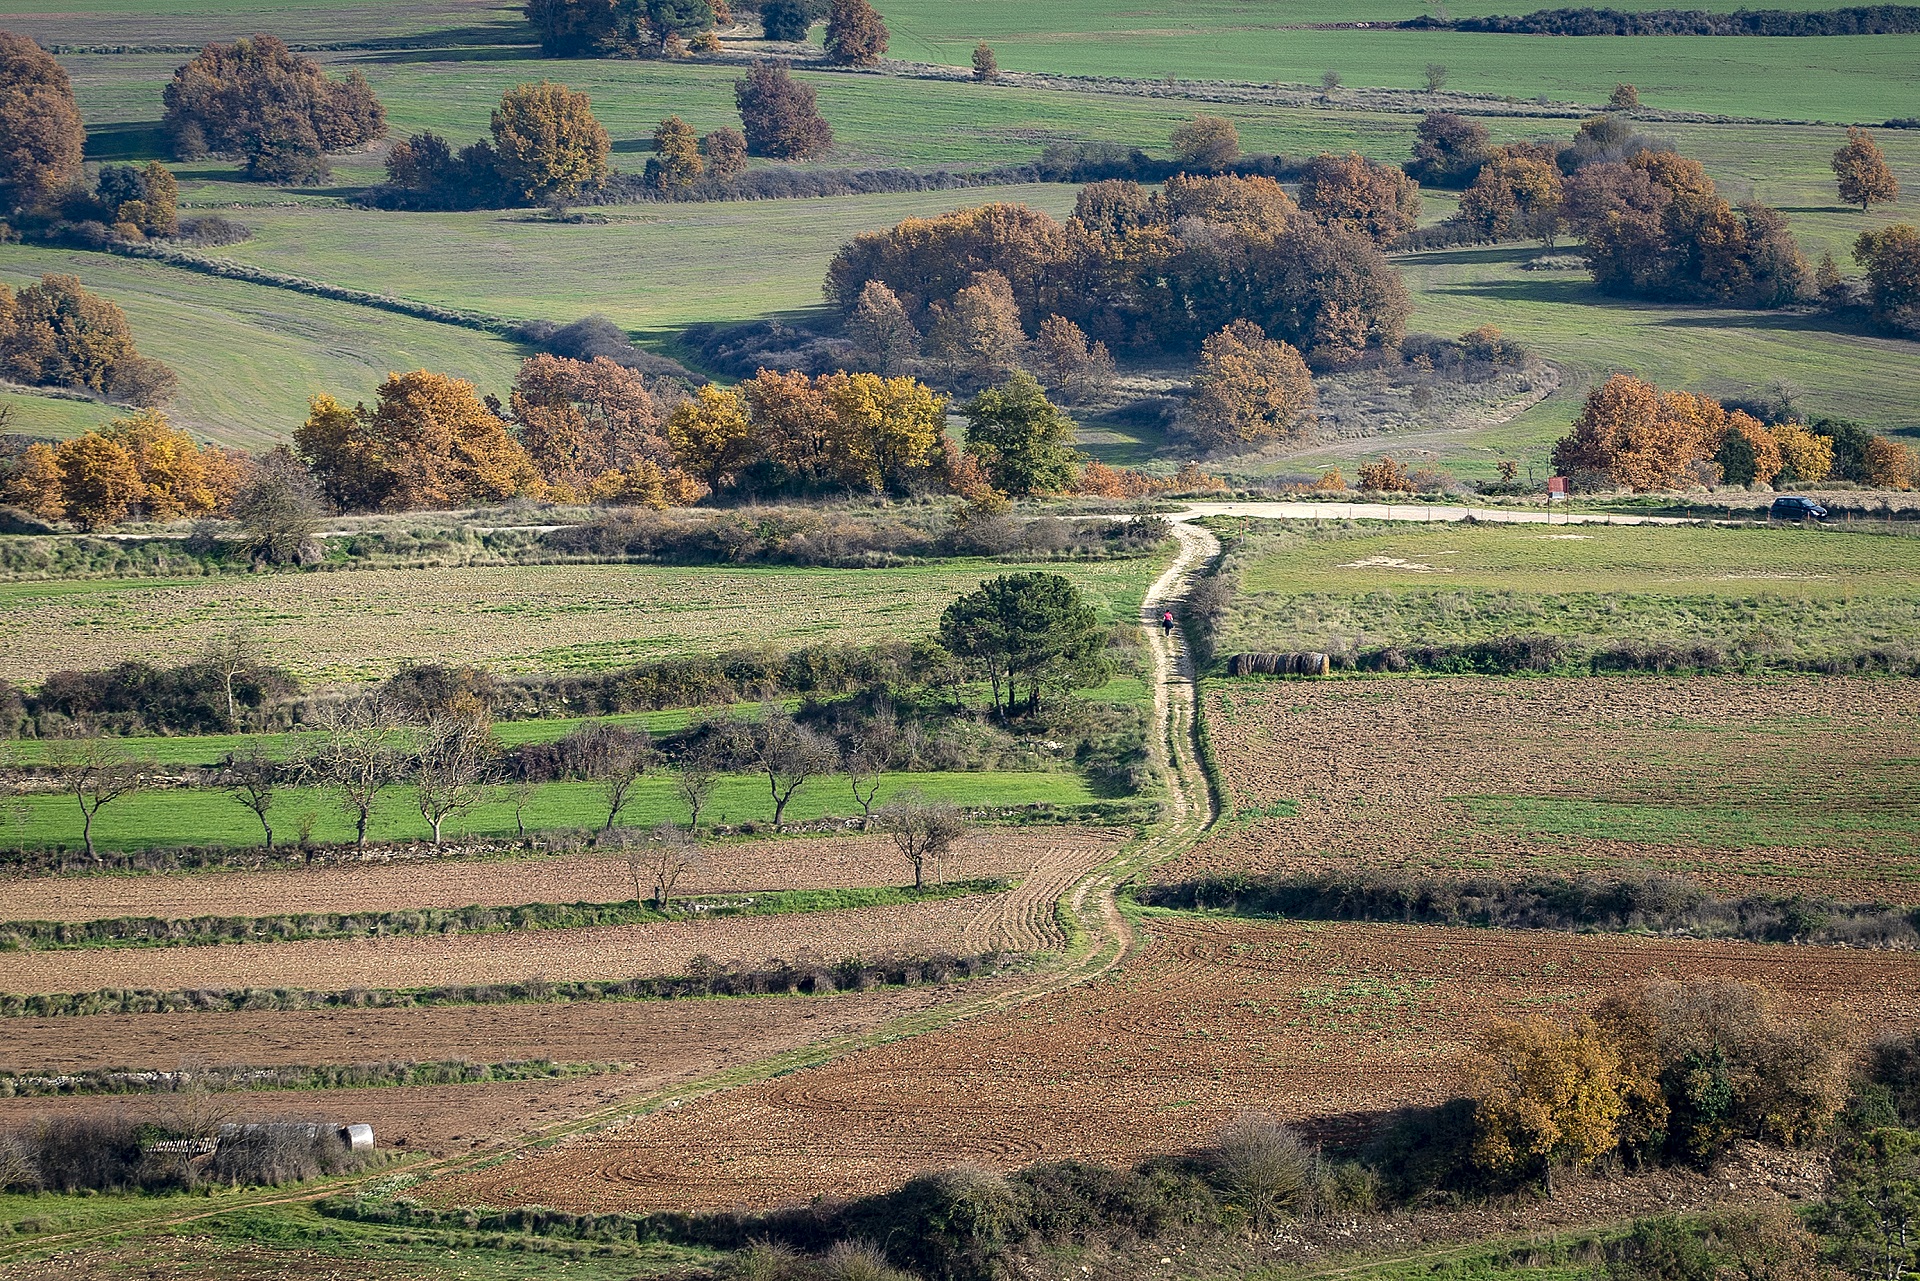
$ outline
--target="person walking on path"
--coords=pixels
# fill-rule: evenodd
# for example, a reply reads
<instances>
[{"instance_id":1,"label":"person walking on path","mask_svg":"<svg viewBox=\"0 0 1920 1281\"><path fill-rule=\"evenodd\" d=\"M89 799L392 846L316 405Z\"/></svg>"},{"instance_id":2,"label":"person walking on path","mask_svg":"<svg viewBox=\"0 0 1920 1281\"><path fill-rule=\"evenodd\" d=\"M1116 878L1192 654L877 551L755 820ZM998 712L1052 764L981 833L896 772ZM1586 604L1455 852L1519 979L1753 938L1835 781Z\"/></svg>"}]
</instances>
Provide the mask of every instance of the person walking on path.
<instances>
[{"instance_id":1,"label":"person walking on path","mask_svg":"<svg viewBox=\"0 0 1920 1281\"><path fill-rule=\"evenodd\" d=\"M1161 624L1163 631L1163 636L1170 638L1175 626L1175 619L1173 614L1170 610L1164 612L1161 619Z\"/></svg>"}]
</instances>

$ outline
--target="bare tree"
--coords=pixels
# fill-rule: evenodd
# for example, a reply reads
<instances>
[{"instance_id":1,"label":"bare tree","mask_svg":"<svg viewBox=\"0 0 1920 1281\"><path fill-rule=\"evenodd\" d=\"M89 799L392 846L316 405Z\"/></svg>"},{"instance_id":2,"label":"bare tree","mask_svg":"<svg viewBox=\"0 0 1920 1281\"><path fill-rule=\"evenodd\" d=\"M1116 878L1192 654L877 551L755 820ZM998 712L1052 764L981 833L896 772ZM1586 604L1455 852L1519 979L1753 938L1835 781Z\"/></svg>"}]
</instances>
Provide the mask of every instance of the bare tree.
<instances>
[{"instance_id":1,"label":"bare tree","mask_svg":"<svg viewBox=\"0 0 1920 1281\"><path fill-rule=\"evenodd\" d=\"M225 694L228 728L237 728L239 724L237 701L235 694L235 680L261 664L261 648L257 637L251 629L241 626L210 642L201 659L201 663L221 677Z\"/></svg>"},{"instance_id":2,"label":"bare tree","mask_svg":"<svg viewBox=\"0 0 1920 1281\"><path fill-rule=\"evenodd\" d=\"M517 837L523 841L526 837L525 811L539 789L531 780L520 779L507 786L504 790L504 799L513 806Z\"/></svg>"},{"instance_id":3,"label":"bare tree","mask_svg":"<svg viewBox=\"0 0 1920 1281\"><path fill-rule=\"evenodd\" d=\"M91 857L95 852L92 829L95 816L105 806L140 789L144 785L148 765L129 759L122 746L95 735L49 740L44 760L63 790L75 796L83 817L83 840L86 853Z\"/></svg>"},{"instance_id":4,"label":"bare tree","mask_svg":"<svg viewBox=\"0 0 1920 1281\"><path fill-rule=\"evenodd\" d=\"M413 773L418 809L431 828L433 845L441 844L443 824L450 817L467 812L483 798L482 778L499 749L484 715L456 714L430 717L426 726Z\"/></svg>"},{"instance_id":5,"label":"bare tree","mask_svg":"<svg viewBox=\"0 0 1920 1281\"><path fill-rule=\"evenodd\" d=\"M222 764L218 786L232 798L255 815L263 829L265 850L272 852L275 837L268 817L275 799L275 790L284 773L284 766L271 755L265 736L254 736L242 750L228 754Z\"/></svg>"},{"instance_id":6,"label":"bare tree","mask_svg":"<svg viewBox=\"0 0 1920 1281\"><path fill-rule=\"evenodd\" d=\"M637 901L650 896L655 911L665 912L675 887L682 877L700 866L700 854L692 831L664 822L653 830L645 842L629 847L625 856Z\"/></svg>"},{"instance_id":7,"label":"bare tree","mask_svg":"<svg viewBox=\"0 0 1920 1281\"><path fill-rule=\"evenodd\" d=\"M356 821L356 845L365 847L371 810L381 790L404 777L408 761L398 737L403 723L392 705L377 694L329 708L319 717L320 738L308 751L304 767L315 778L340 790L344 810Z\"/></svg>"},{"instance_id":8,"label":"bare tree","mask_svg":"<svg viewBox=\"0 0 1920 1281\"><path fill-rule=\"evenodd\" d=\"M866 832L871 824L874 806L883 777L892 759L892 750L897 736L890 716L876 717L864 733L856 736L845 758L845 768L853 798L862 810L860 830Z\"/></svg>"},{"instance_id":9,"label":"bare tree","mask_svg":"<svg viewBox=\"0 0 1920 1281\"><path fill-rule=\"evenodd\" d=\"M620 814L632 798L632 790L651 763L652 754L651 740L644 729L634 730L604 722L588 721L568 735L582 755L585 773L598 784L609 813L601 831L610 834Z\"/></svg>"},{"instance_id":10,"label":"bare tree","mask_svg":"<svg viewBox=\"0 0 1920 1281\"><path fill-rule=\"evenodd\" d=\"M710 743L703 743L691 750L681 759L675 781L675 790L689 810L688 830L697 833L700 815L711 795L719 773L716 754Z\"/></svg>"},{"instance_id":11,"label":"bare tree","mask_svg":"<svg viewBox=\"0 0 1920 1281\"><path fill-rule=\"evenodd\" d=\"M793 718L777 706L766 704L762 710L761 722L756 728L754 743L758 765L768 778L774 806L773 822L777 828L783 824L784 811L798 789L812 777L832 771L839 763L839 754L832 743L814 731L795 722Z\"/></svg>"},{"instance_id":12,"label":"bare tree","mask_svg":"<svg viewBox=\"0 0 1920 1281\"><path fill-rule=\"evenodd\" d=\"M913 870L915 890L924 888L926 870L931 865L937 867L965 832L967 825L952 802L931 800L917 790L902 792L880 810L878 816L881 829L891 836L899 852Z\"/></svg>"}]
</instances>

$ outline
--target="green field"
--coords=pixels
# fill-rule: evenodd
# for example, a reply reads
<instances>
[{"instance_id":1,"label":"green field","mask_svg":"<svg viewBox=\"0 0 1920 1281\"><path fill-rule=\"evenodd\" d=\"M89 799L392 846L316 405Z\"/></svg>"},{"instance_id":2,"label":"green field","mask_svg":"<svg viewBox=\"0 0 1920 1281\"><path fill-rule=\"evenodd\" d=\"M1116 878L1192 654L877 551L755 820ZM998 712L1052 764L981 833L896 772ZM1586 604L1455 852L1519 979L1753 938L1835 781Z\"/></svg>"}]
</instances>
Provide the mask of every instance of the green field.
<instances>
[{"instance_id":1,"label":"green field","mask_svg":"<svg viewBox=\"0 0 1920 1281\"><path fill-rule=\"evenodd\" d=\"M714 205L613 207L599 224L557 225L520 212L381 214L342 203L381 174L380 149L339 159L332 187L291 191L238 182L231 163L215 160L180 167L189 212L219 210L255 228L256 238L219 254L336 284L517 319L609 314L650 345L675 351L680 326L818 308L821 274L834 251L856 232L991 199L1017 199L1061 214L1072 202L1070 187L1024 187ZM1400 15L1334 2L1273 11L1227 0L1176 4L1145 25L1084 0L1037 12L1000 2L932 6L915 0L888 9L898 55L963 57L976 32L1004 42L1002 63L1134 75L1141 57L1183 59L1211 40L1197 74L1316 80L1322 67L1316 41L1358 41L1377 52L1411 40L1413 52L1344 69L1350 84L1408 84L1436 56L1454 69L1456 88L1540 93L1477 83L1474 58L1445 51L1489 47L1487 74L1550 73L1565 50L1605 93L1627 54L1690 66L1697 46L1706 68L1687 78L1687 103L1659 103L1657 74L1639 78L1651 104L1740 113L1743 93L1879 93L1875 59L1892 49L1906 102L1920 59L1897 38L1771 40L1671 38L1616 40L1294 30L1291 23ZM1817 317L1631 304L1596 296L1582 272L1520 272L1533 251L1505 248L1410 255L1404 261L1418 328L1446 334L1495 323L1565 369L1562 391L1513 422L1407 446L1470 477L1488 476L1501 456L1540 464L1591 383L1616 367L1718 395L1745 395L1779 379L1795 384L1807 411L1855 417L1886 430L1920 430L1920 397L1906 373L1915 345L1832 327ZM285 436L313 391L362 397L387 369L420 365L463 373L498 391L517 352L479 334L101 256L0 248L0 274L17 278L58 265L123 298L143 344L183 373L180 420L222 441L255 444ZM1417 116L1331 105L1293 108L806 72L838 134L836 153L813 168L1029 162L1051 141L1103 139L1164 154L1169 129L1198 109L1234 118L1248 149L1297 156L1351 148L1387 162L1406 157ZM587 90L615 140L615 164L638 170L657 120L676 111L701 130L735 122L730 87L738 66L528 58L510 8L424 4L364 15L370 34L424 33L433 49L332 51L323 59L364 69L387 104L396 135L431 126L458 140L479 135L502 88L547 75ZM1835 206L1829 162L1838 127L1646 124L1702 160L1732 199L1757 198L1785 209L1810 256L1831 251L1847 271L1850 242L1864 227L1920 218L1920 134L1884 129L1879 137L1905 187L1905 199L1866 218ZM179 53L67 54L98 157L128 159L154 154L159 95ZM191 8L197 22L289 23L315 40L344 38L357 10L337 5L316 13L217 2ZM1495 139L1569 136L1572 120L1490 117ZM160 8L138 5L43 20L102 30ZM1159 441L1102 450L1119 461L1144 461ZM1813 115L1879 118L1904 109L1842 111L1837 104ZM1452 207L1444 195L1428 201L1428 222ZM178 310L206 323L170 324ZM1844 76L1822 69L1848 59Z\"/></svg>"},{"instance_id":2,"label":"green field","mask_svg":"<svg viewBox=\"0 0 1920 1281\"><path fill-rule=\"evenodd\" d=\"M5 427L9 432L39 437L62 438L79 434L102 425L122 412L116 407L96 401L59 398L12 391L0 391L0 407L10 411Z\"/></svg>"},{"instance_id":3,"label":"green field","mask_svg":"<svg viewBox=\"0 0 1920 1281\"><path fill-rule=\"evenodd\" d=\"M475 380L484 388L505 390L523 353L516 346L488 334L281 290L225 280L110 254L0 244L0 281L17 288L51 272L77 275L86 287L111 299L125 311L139 350L172 366L181 378L180 394L170 410L181 423L230 446L263 447L286 440L304 418L309 397L324 391L348 400L367 399L388 372L427 368ZM62 424L84 425L62 401L22 403L13 430L29 434L63 434Z\"/></svg>"},{"instance_id":4,"label":"green field","mask_svg":"<svg viewBox=\"0 0 1920 1281\"><path fill-rule=\"evenodd\" d=\"M1365 649L1384 645L1459 645L1511 635L1555 635L1580 648L1617 640L1686 644L1709 642L1761 658L1810 659L1880 646L1910 649L1920 630L1920 539L1833 530L1607 527L1546 531L1537 526L1459 525L1389 529L1351 524L1255 532L1233 558L1241 568L1241 589L1215 647L1221 652Z\"/></svg>"},{"instance_id":5,"label":"green field","mask_svg":"<svg viewBox=\"0 0 1920 1281\"><path fill-rule=\"evenodd\" d=\"M139 792L103 808L93 827L96 844L107 849L256 844L262 836L255 815L222 793L197 788ZM1078 805L1095 800L1084 779L1074 773L1001 771L988 773L903 773L884 776L879 801L912 788L965 806ZM320 843L352 842L355 826L331 789L291 786L277 791L272 817L278 840L294 840L305 816L313 815L312 839ZM599 829L607 815L598 785L581 781L541 784L523 815L530 830ZM59 795L28 796L24 823L15 818L0 825L0 842L34 848L81 845L81 817L72 798ZM765 777L732 774L719 779L702 820L713 823L770 822L774 808ZM670 776L643 777L620 818L621 826L639 828L688 819ZM409 788L397 786L381 793L369 830L375 840L417 840L431 835ZM809 781L796 792L785 814L791 822L861 813L843 777L828 776ZM502 795L447 823L446 836L512 837L516 831L513 801Z\"/></svg>"},{"instance_id":6,"label":"green field","mask_svg":"<svg viewBox=\"0 0 1920 1281\"><path fill-rule=\"evenodd\" d=\"M0 585L0 678L31 682L54 670L103 667L130 657L174 664L194 657L212 639L244 624L259 632L269 659L310 680L382 678L408 662L473 663L507 671L599 670L678 655L817 643L856 644L928 634L948 603L986 578L1015 567L977 559L875 569L579 565L359 571L268 575L234 579L48 581ZM1049 564L1077 584L1107 621L1131 619L1159 558Z\"/></svg>"},{"instance_id":7,"label":"green field","mask_svg":"<svg viewBox=\"0 0 1920 1281\"><path fill-rule=\"evenodd\" d=\"M246 213L256 238L223 251L226 256L343 285L518 319L549 317L571 319L594 310L656 342L695 321L737 319L819 305L828 262L841 245L860 232L887 227L900 220L999 199L1021 200L1062 216L1071 210L1077 188L1060 186L1021 187L824 199L625 206L607 210L608 224L570 225L535 219L524 211L435 214L395 214L333 208L296 208Z\"/></svg>"},{"instance_id":8,"label":"green field","mask_svg":"<svg viewBox=\"0 0 1920 1281\"><path fill-rule=\"evenodd\" d=\"M1434 10L1407 0L1333 0L1281 7L1240 0L1188 0L1144 10L1119 10L1099 0L1033 7L1010 0L894 0L883 8L894 34L891 54L964 66L976 39L989 39L1005 69L1109 76L1318 84L1326 69L1340 71L1347 86L1420 87L1426 63L1443 62L1452 72L1448 87L1457 91L1602 104L1617 81L1635 82L1649 107L1779 119L1878 121L1907 112L1920 86L1920 36L1761 39L1756 37L1535 37L1465 33L1301 29L1300 23L1399 20ZM1483 1L1445 9L1456 17L1485 12L1524 13L1537 6ZM1644 2L1630 8L1668 7Z\"/></svg>"}]
</instances>

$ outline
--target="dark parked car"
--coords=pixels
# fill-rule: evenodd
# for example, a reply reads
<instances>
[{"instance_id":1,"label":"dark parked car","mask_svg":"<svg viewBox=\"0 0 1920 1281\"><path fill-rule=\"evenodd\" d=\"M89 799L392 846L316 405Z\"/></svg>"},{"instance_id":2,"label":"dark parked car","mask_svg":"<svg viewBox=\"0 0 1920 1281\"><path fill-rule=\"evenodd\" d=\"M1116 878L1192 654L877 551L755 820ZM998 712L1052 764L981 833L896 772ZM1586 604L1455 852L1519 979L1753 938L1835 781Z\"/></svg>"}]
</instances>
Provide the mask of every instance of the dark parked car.
<instances>
[{"instance_id":1,"label":"dark parked car","mask_svg":"<svg viewBox=\"0 0 1920 1281\"><path fill-rule=\"evenodd\" d=\"M1809 519L1824 519L1827 515L1827 510L1813 499L1802 496L1780 496L1773 501L1768 514L1770 520L1803 521Z\"/></svg>"}]
</instances>

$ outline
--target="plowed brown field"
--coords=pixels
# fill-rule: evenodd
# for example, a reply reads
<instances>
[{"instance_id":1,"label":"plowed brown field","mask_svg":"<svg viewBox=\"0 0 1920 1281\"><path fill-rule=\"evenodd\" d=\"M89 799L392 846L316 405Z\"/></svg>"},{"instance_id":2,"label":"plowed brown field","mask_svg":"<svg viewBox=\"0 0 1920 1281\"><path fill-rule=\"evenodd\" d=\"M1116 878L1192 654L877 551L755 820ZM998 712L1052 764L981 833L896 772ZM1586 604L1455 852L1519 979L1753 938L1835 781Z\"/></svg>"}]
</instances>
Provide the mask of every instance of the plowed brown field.
<instances>
[{"instance_id":1,"label":"plowed brown field","mask_svg":"<svg viewBox=\"0 0 1920 1281\"><path fill-rule=\"evenodd\" d=\"M454 1059L492 1062L531 1059L629 1064L624 1073L550 1081L302 1092L258 1092L232 1096L237 1106L259 1113L311 1114L373 1123L383 1145L399 1141L416 1150L449 1151L514 1137L535 1127L568 1119L622 1097L644 1094L827 1038L865 1031L895 1017L1020 982L1016 975L963 984L825 996L373 1010L118 1016L37 1020L0 1019L0 1070L69 1070L121 1066L173 1070L186 1066L259 1066ZM0 1099L0 1130L20 1120L57 1115L126 1111L138 1116L164 1115L169 1100L155 1096Z\"/></svg>"},{"instance_id":2,"label":"plowed brown field","mask_svg":"<svg viewBox=\"0 0 1920 1281\"><path fill-rule=\"evenodd\" d=\"M341 912L553 902L618 902L635 896L634 886L624 859L617 853L580 852L522 858L423 860L263 871L236 871L156 876L50 876L6 881L0 899L0 919L82 921L125 916L183 918L205 915L259 916L296 912ZM912 878L890 841L881 836L848 836L710 845L702 849L702 865L683 879L676 892L684 894L900 885ZM1102 832L994 831L964 840L941 871L951 880L1023 874L1055 849L1092 845L1110 849L1119 837Z\"/></svg>"},{"instance_id":3,"label":"plowed brown field","mask_svg":"<svg viewBox=\"0 0 1920 1281\"><path fill-rule=\"evenodd\" d=\"M1120 841L1117 832L1044 833L1017 839L1019 884L1004 893L875 908L561 930L149 949L98 949L14 953L0 969L0 986L18 993L72 992L108 988L282 987L327 990L549 979L605 979L681 972L695 956L752 968L776 959L832 961L849 956L1042 951L1062 942L1051 904L1070 882L1112 856Z\"/></svg>"},{"instance_id":4,"label":"plowed brown field","mask_svg":"<svg viewBox=\"0 0 1920 1281\"><path fill-rule=\"evenodd\" d=\"M1206 691L1211 736L1237 808L1261 810L1292 801L1298 814L1227 828L1155 874L1166 881L1208 871L1292 872L1379 866L1429 873L1662 870L1736 893L1775 892L1920 903L1920 682L1902 678L1621 677L1572 680L1480 678L1269 683L1220 681Z\"/></svg>"},{"instance_id":5,"label":"plowed brown field","mask_svg":"<svg viewBox=\"0 0 1920 1281\"><path fill-rule=\"evenodd\" d=\"M802 1072L709 1097L497 1167L432 1183L424 1191L440 1203L545 1204L580 1209L753 1208L882 1190L925 1168L969 1162L1000 1168L1073 1156L1120 1162L1201 1145L1236 1112L1253 1107L1294 1119L1326 1118L1439 1099L1453 1089L1460 1053L1491 1017L1523 1010L1580 1006L1656 975L1724 976L1764 982L1792 1015L1834 1018L1837 1036L1920 1023L1920 958L1904 954L1427 927L1228 922L1157 917L1139 955L1100 981Z\"/></svg>"}]
</instances>

